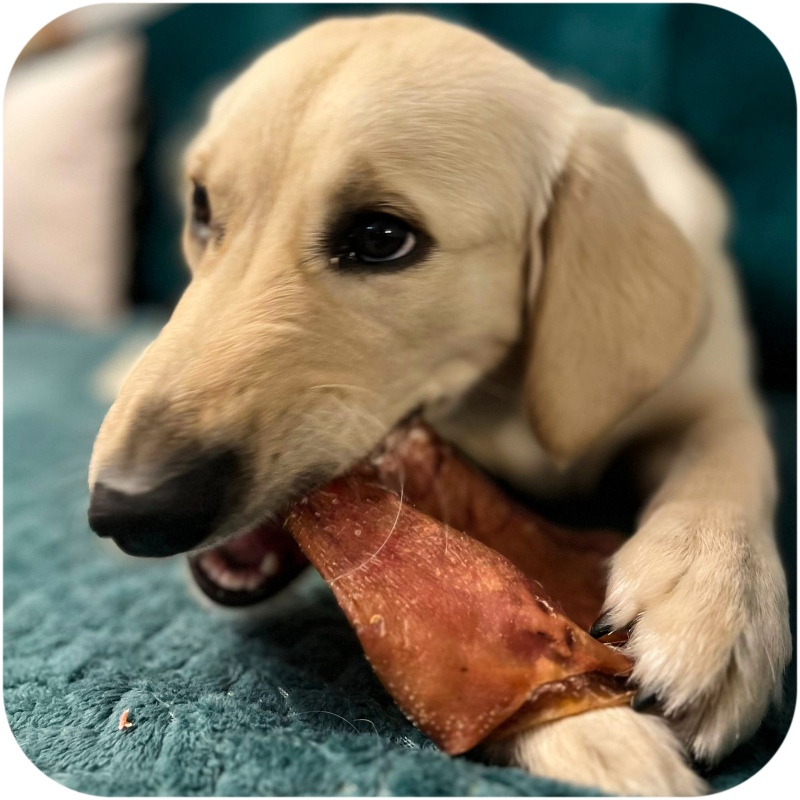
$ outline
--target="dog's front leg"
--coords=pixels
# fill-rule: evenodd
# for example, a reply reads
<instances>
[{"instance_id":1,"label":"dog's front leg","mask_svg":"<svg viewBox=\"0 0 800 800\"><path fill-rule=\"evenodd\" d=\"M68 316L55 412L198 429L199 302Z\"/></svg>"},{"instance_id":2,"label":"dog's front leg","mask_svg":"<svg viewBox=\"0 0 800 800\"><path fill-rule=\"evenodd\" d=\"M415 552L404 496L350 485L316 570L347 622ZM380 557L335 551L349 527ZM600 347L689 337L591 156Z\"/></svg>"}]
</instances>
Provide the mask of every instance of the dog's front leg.
<instances>
[{"instance_id":1,"label":"dog's front leg","mask_svg":"<svg viewBox=\"0 0 800 800\"><path fill-rule=\"evenodd\" d=\"M645 448L643 467L656 486L637 532L612 560L606 609L595 628L600 633L631 626L629 648L636 661L633 676L640 688L639 706L654 698L660 701L669 721L625 707L598 710L542 725L492 748L492 756L559 780L598 786L614 794L689 795L708 791L703 781L688 767L676 732L697 759L712 763L754 732L772 698L777 697L790 650L786 581L773 540L772 521L776 493L772 451L757 413L746 410L732 411L717 407Z\"/></svg>"},{"instance_id":2,"label":"dog's front leg","mask_svg":"<svg viewBox=\"0 0 800 800\"><path fill-rule=\"evenodd\" d=\"M643 708L657 699L696 758L709 763L719 759L752 734L764 716L771 699L779 697L782 678L791 651L786 583L773 536L773 515L776 496L774 458L758 413L718 405L646 449L643 466L655 481L656 489L643 514L638 531L613 558L605 611L595 627L598 633L633 626L628 647L636 662L633 677L641 688L635 706Z\"/></svg>"}]
</instances>

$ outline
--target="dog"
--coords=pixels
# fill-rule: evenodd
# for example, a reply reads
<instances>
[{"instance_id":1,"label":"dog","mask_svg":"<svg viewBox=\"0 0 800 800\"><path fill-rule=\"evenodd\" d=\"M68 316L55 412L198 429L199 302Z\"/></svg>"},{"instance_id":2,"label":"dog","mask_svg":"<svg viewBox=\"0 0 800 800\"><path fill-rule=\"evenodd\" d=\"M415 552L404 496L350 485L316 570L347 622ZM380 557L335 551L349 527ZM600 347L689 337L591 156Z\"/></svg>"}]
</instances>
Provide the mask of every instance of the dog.
<instances>
[{"instance_id":1,"label":"dog","mask_svg":"<svg viewBox=\"0 0 800 800\"><path fill-rule=\"evenodd\" d=\"M490 757L546 776L624 794L698 795L707 788L688 760L713 764L753 733L779 690L790 652L787 590L772 531L777 479L763 411L753 386L749 338L725 241L727 218L723 193L680 137L658 124L597 103L581 91L552 79L479 34L416 14L322 21L269 51L219 95L185 159L188 216L182 244L193 277L166 327L134 367L100 429L90 465L90 524L133 555L196 553L239 538L307 491L356 462L415 408L488 471L529 492L551 495L589 486L622 448L632 449L645 494L635 533L610 561L607 601L593 634L628 628L638 694L634 706L597 710L541 726L491 750ZM664 716L641 713L655 699Z\"/></svg>"}]
</instances>

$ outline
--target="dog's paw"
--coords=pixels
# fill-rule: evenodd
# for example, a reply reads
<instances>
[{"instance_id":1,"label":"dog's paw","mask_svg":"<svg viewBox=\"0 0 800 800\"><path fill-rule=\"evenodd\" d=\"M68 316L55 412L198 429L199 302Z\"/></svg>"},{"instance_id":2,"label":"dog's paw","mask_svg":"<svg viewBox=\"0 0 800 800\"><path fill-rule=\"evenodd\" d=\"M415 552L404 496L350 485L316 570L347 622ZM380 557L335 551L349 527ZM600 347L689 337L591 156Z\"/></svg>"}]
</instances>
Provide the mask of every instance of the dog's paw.
<instances>
[{"instance_id":1,"label":"dog's paw","mask_svg":"<svg viewBox=\"0 0 800 800\"><path fill-rule=\"evenodd\" d=\"M674 733L663 719L639 714L627 707L617 707L587 712L541 725L501 742L490 745L487 754L492 761L521 767L534 774L564 782L598 788L609 794L643 796L692 796L708 793L708 786L688 765L682 748Z\"/></svg>"},{"instance_id":2,"label":"dog's paw","mask_svg":"<svg viewBox=\"0 0 800 800\"><path fill-rule=\"evenodd\" d=\"M754 530L749 520L735 509L676 503L663 505L612 559L606 610L592 631L597 634L627 627L631 629L627 650L636 660L632 677L640 689L634 706L642 710L657 701L698 761L713 763L754 733L771 702L779 698L783 672L791 653L787 594L784 574L770 532Z\"/></svg>"}]
</instances>

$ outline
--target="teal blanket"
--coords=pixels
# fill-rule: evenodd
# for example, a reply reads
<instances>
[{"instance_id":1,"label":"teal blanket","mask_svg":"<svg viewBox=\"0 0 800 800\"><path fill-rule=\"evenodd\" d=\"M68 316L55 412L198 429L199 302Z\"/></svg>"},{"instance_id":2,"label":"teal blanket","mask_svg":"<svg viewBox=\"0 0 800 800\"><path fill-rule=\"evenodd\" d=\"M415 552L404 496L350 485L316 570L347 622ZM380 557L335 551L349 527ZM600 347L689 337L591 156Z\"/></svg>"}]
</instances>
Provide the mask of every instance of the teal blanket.
<instances>
[{"instance_id":1,"label":"teal blanket","mask_svg":"<svg viewBox=\"0 0 800 800\"><path fill-rule=\"evenodd\" d=\"M408 723L378 683L361 654L357 641L322 580L310 574L269 605L260 621L240 622L211 614L197 606L187 592L182 560L133 561L101 546L86 525L86 472L92 441L105 410L91 393L91 374L131 330L105 336L83 334L53 326L12 323L5 330L5 392L4 701L10 724L24 752L47 775L75 790L102 795L386 795L539 795L592 794L591 790L553 783L516 770L491 767L463 758L448 758ZM735 785L759 769L776 749L788 727L794 703L793 678L783 707L771 715L758 734L709 775L716 789ZM784 487L780 527L785 559L794 564L796 415L794 396L776 395L771 398ZM118 732L117 723L123 710L130 709L131 728Z\"/></svg>"}]
</instances>

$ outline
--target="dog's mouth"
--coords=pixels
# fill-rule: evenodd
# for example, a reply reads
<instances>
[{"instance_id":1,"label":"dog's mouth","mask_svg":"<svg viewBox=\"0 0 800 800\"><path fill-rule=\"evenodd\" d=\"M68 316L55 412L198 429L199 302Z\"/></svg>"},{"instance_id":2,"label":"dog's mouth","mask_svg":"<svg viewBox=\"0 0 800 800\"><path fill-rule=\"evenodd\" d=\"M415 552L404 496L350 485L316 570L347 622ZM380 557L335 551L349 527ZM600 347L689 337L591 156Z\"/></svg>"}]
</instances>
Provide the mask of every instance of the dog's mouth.
<instances>
[{"instance_id":1,"label":"dog's mouth","mask_svg":"<svg viewBox=\"0 0 800 800\"><path fill-rule=\"evenodd\" d=\"M217 605L232 607L251 606L267 599L290 583L309 563L293 536L283 526L282 517L278 516L271 521L257 526L219 545L188 556L191 573L199 589ZM431 430L418 426L420 415L416 410L395 425L370 453L352 467L349 474L359 474L396 492L412 502L421 502L428 513L447 522L455 509L449 502L442 509L433 489L437 483L435 477L449 448L439 447ZM334 476L321 470L302 479L292 503L302 502ZM292 502L283 510L288 514Z\"/></svg>"},{"instance_id":2,"label":"dog's mouth","mask_svg":"<svg viewBox=\"0 0 800 800\"><path fill-rule=\"evenodd\" d=\"M330 486L345 479L390 491L397 497L401 508L409 504L422 514L476 538L508 559L526 574L533 575L544 593L559 600L569 616L588 630L596 618L605 596L606 561L621 544L622 535L601 530L576 533L551 524L508 496L496 483L451 446L442 441L430 427L413 418L394 428L370 454L350 468L344 475L329 482L320 476L307 482L285 510L287 523L282 515L204 552L190 556L191 571L201 591L221 606L247 606L267 599L293 580L309 563L289 529L299 510L319 502L321 496L336 507L338 501ZM336 528L333 535L344 540L360 540L371 501L366 493L361 508L350 503L351 518ZM324 519L319 519L321 542L327 536Z\"/></svg>"},{"instance_id":3,"label":"dog's mouth","mask_svg":"<svg viewBox=\"0 0 800 800\"><path fill-rule=\"evenodd\" d=\"M188 557L191 573L198 587L209 599L222 606L241 607L255 604L273 595L294 579L309 563L292 537L277 523L266 523L214 548Z\"/></svg>"},{"instance_id":4,"label":"dog's mouth","mask_svg":"<svg viewBox=\"0 0 800 800\"><path fill-rule=\"evenodd\" d=\"M190 571L199 589L217 605L232 607L246 607L262 602L284 588L310 563L279 518L259 525L219 545L188 556ZM415 409L394 426L389 432L360 463L362 469L372 470L377 463L391 464L391 469L408 472L409 465L387 457L406 439L408 430L412 429L414 421L420 418L421 410ZM296 502L309 495L335 475L333 471L321 469L303 477L294 496ZM397 476L391 471L382 477L392 486L397 482Z\"/></svg>"}]
</instances>

